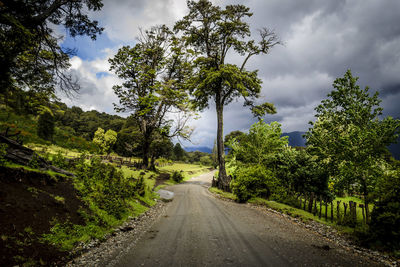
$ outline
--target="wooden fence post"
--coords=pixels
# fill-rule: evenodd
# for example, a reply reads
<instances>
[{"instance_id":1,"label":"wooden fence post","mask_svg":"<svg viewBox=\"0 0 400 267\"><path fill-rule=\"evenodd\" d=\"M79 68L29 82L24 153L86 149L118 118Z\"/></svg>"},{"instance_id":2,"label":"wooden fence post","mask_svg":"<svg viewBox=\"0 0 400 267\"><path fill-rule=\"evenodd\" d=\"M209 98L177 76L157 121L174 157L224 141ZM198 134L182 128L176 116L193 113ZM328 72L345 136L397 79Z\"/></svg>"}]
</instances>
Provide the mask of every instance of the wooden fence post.
<instances>
[{"instance_id":1,"label":"wooden fence post","mask_svg":"<svg viewBox=\"0 0 400 267\"><path fill-rule=\"evenodd\" d=\"M365 219L365 215L364 206L363 204L359 204L359 206L362 210L363 221L364 225L366 223Z\"/></svg>"},{"instance_id":2,"label":"wooden fence post","mask_svg":"<svg viewBox=\"0 0 400 267\"><path fill-rule=\"evenodd\" d=\"M335 221L334 220L334 212L333 201L331 201L331 222Z\"/></svg>"},{"instance_id":3,"label":"wooden fence post","mask_svg":"<svg viewBox=\"0 0 400 267\"><path fill-rule=\"evenodd\" d=\"M343 202L344 208L344 214L343 218L347 217L346 216L347 207L347 203Z\"/></svg>"},{"instance_id":4,"label":"wooden fence post","mask_svg":"<svg viewBox=\"0 0 400 267\"><path fill-rule=\"evenodd\" d=\"M323 201L325 202L325 219L327 222L328 218L328 202L327 201Z\"/></svg>"},{"instance_id":5,"label":"wooden fence post","mask_svg":"<svg viewBox=\"0 0 400 267\"><path fill-rule=\"evenodd\" d=\"M353 214L355 226L357 223L357 202L355 202L353 204L354 214Z\"/></svg>"},{"instance_id":6,"label":"wooden fence post","mask_svg":"<svg viewBox=\"0 0 400 267\"><path fill-rule=\"evenodd\" d=\"M340 222L340 205L341 201L337 201L337 221Z\"/></svg>"},{"instance_id":7,"label":"wooden fence post","mask_svg":"<svg viewBox=\"0 0 400 267\"><path fill-rule=\"evenodd\" d=\"M314 204L314 209L313 214L315 217L318 211L317 208L317 199L315 199Z\"/></svg>"},{"instance_id":8,"label":"wooden fence post","mask_svg":"<svg viewBox=\"0 0 400 267\"><path fill-rule=\"evenodd\" d=\"M314 200L314 193L311 193L308 205L308 212L312 213L312 209Z\"/></svg>"},{"instance_id":9,"label":"wooden fence post","mask_svg":"<svg viewBox=\"0 0 400 267\"><path fill-rule=\"evenodd\" d=\"M319 218L320 219L321 219L322 211L322 196L320 196L319 203L320 203Z\"/></svg>"}]
</instances>

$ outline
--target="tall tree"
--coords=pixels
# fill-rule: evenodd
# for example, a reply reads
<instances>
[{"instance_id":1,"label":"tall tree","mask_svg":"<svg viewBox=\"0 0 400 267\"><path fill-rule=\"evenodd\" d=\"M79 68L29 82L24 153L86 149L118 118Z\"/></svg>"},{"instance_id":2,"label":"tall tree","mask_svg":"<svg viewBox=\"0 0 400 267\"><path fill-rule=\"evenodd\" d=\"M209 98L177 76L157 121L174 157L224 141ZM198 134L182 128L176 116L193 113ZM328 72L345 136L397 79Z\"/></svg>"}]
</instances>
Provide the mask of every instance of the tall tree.
<instances>
[{"instance_id":1,"label":"tall tree","mask_svg":"<svg viewBox=\"0 0 400 267\"><path fill-rule=\"evenodd\" d=\"M276 33L266 28L260 30L260 41L248 40L251 35L249 25L243 19L252 16L248 7L241 5L229 5L224 8L213 5L209 0L187 1L189 12L182 20L177 22L174 29L182 33L187 45L198 55L194 61L195 67L195 74L192 79L189 87L191 93L194 97L194 102L199 109L206 109L209 105L209 100L213 98L216 108L218 125L217 130L217 143L219 170L218 188L229 190L230 181L225 169L223 134L223 107L237 98L242 96L245 100L244 105L251 107L252 111L258 118L268 113L275 113L275 108L270 102L258 106L254 104L259 95L261 88L261 80L257 75L257 71L250 71L246 69L247 62L253 56L261 54L267 54L271 48L280 43ZM244 57L241 66L227 63L227 54L234 52Z\"/></svg>"},{"instance_id":2,"label":"tall tree","mask_svg":"<svg viewBox=\"0 0 400 267\"><path fill-rule=\"evenodd\" d=\"M143 139L142 150L143 167L148 169L151 143L156 139L158 134L168 137L178 136L184 138L189 138L191 131L186 124L190 116L190 106L184 84L191 72L190 66L184 45L177 40L167 26L158 26L144 32L138 42L133 48L126 46L122 47L114 57L109 60L111 68L124 82L120 85L112 86L119 99L119 104L114 104L116 112L132 112L132 117L137 121ZM174 121L171 116L175 114L177 117Z\"/></svg>"},{"instance_id":3,"label":"tall tree","mask_svg":"<svg viewBox=\"0 0 400 267\"><path fill-rule=\"evenodd\" d=\"M43 93L48 97L54 96L55 84L67 93L78 90L79 86L71 77L64 72L69 66L69 54L74 51L60 48L58 41L60 37L56 37L51 25L63 25L68 31L71 36L86 35L94 39L103 30L96 21L91 20L86 13L90 11L99 11L103 5L101 0L45 0L39 1L1 0L0 6L0 93L6 95L5 100L15 97L20 87L26 91L33 91Z\"/></svg>"},{"instance_id":4,"label":"tall tree","mask_svg":"<svg viewBox=\"0 0 400 267\"><path fill-rule=\"evenodd\" d=\"M358 77L353 77L349 69L342 78L337 78L333 84L334 89L328 94L328 98L315 108L317 120L315 123L309 122L312 126L306 134L308 150L320 158L320 162L324 162L329 170L333 182L343 190L348 185L359 185L359 191L363 194L368 218L368 209L369 197L379 176L380 162L387 153L387 146L396 141L400 127L400 120L387 117L381 120L382 110L379 106L381 101L378 97L378 92L371 95L368 87L361 89L357 84Z\"/></svg>"}]
</instances>

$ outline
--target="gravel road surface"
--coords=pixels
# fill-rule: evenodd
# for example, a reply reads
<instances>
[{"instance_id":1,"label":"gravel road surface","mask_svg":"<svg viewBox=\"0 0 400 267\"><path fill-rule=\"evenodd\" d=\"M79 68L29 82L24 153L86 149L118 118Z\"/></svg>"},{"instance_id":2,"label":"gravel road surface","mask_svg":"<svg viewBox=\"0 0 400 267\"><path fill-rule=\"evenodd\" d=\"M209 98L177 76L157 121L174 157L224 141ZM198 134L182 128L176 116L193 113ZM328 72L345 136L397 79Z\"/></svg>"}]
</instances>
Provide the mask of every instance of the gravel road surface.
<instances>
[{"instance_id":1,"label":"gravel road surface","mask_svg":"<svg viewBox=\"0 0 400 267\"><path fill-rule=\"evenodd\" d=\"M217 199L206 189L210 184L213 173L208 173L192 179L185 183L165 188L174 192L175 196L173 201L169 203L165 211L136 244L127 250L124 254L113 260L113 266L380 266L366 258L352 253L330 241L276 214L252 209L245 205Z\"/></svg>"}]
</instances>

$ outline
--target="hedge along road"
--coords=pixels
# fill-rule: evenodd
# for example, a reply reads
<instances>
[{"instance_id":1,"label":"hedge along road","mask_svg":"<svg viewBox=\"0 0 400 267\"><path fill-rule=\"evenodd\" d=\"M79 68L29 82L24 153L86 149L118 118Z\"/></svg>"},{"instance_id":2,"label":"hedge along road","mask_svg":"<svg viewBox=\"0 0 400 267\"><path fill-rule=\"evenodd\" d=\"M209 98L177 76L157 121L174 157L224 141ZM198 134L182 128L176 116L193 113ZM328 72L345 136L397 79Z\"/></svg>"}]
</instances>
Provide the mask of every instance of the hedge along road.
<instances>
[{"instance_id":1,"label":"hedge along road","mask_svg":"<svg viewBox=\"0 0 400 267\"><path fill-rule=\"evenodd\" d=\"M246 205L222 200L216 198L206 189L210 184L213 173L208 173L192 179L185 183L168 187L167 189L176 193L173 201L169 203L165 212L130 250L117 259L115 266L323 266L379 266L363 257L355 255L318 235L276 214L250 208Z\"/></svg>"}]
</instances>

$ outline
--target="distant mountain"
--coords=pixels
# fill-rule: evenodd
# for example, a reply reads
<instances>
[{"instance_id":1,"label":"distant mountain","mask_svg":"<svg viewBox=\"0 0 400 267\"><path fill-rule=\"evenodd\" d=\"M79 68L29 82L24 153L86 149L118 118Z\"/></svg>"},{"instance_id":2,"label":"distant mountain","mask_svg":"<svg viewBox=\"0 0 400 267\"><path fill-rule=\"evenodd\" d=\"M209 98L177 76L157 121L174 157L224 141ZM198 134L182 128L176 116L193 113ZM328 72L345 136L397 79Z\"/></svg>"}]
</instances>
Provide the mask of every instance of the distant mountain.
<instances>
[{"instance_id":1,"label":"distant mountain","mask_svg":"<svg viewBox=\"0 0 400 267\"><path fill-rule=\"evenodd\" d=\"M212 153L212 148L211 148L204 146L200 146L198 147L186 147L183 149L187 152L189 152L198 151L208 153Z\"/></svg>"},{"instance_id":2,"label":"distant mountain","mask_svg":"<svg viewBox=\"0 0 400 267\"><path fill-rule=\"evenodd\" d=\"M305 132L293 131L295 132L283 133L282 136L288 136L289 138L289 145L293 147L297 147L295 146L301 147L305 147L306 141L304 137L303 139L303 134L304 136Z\"/></svg>"}]
</instances>

